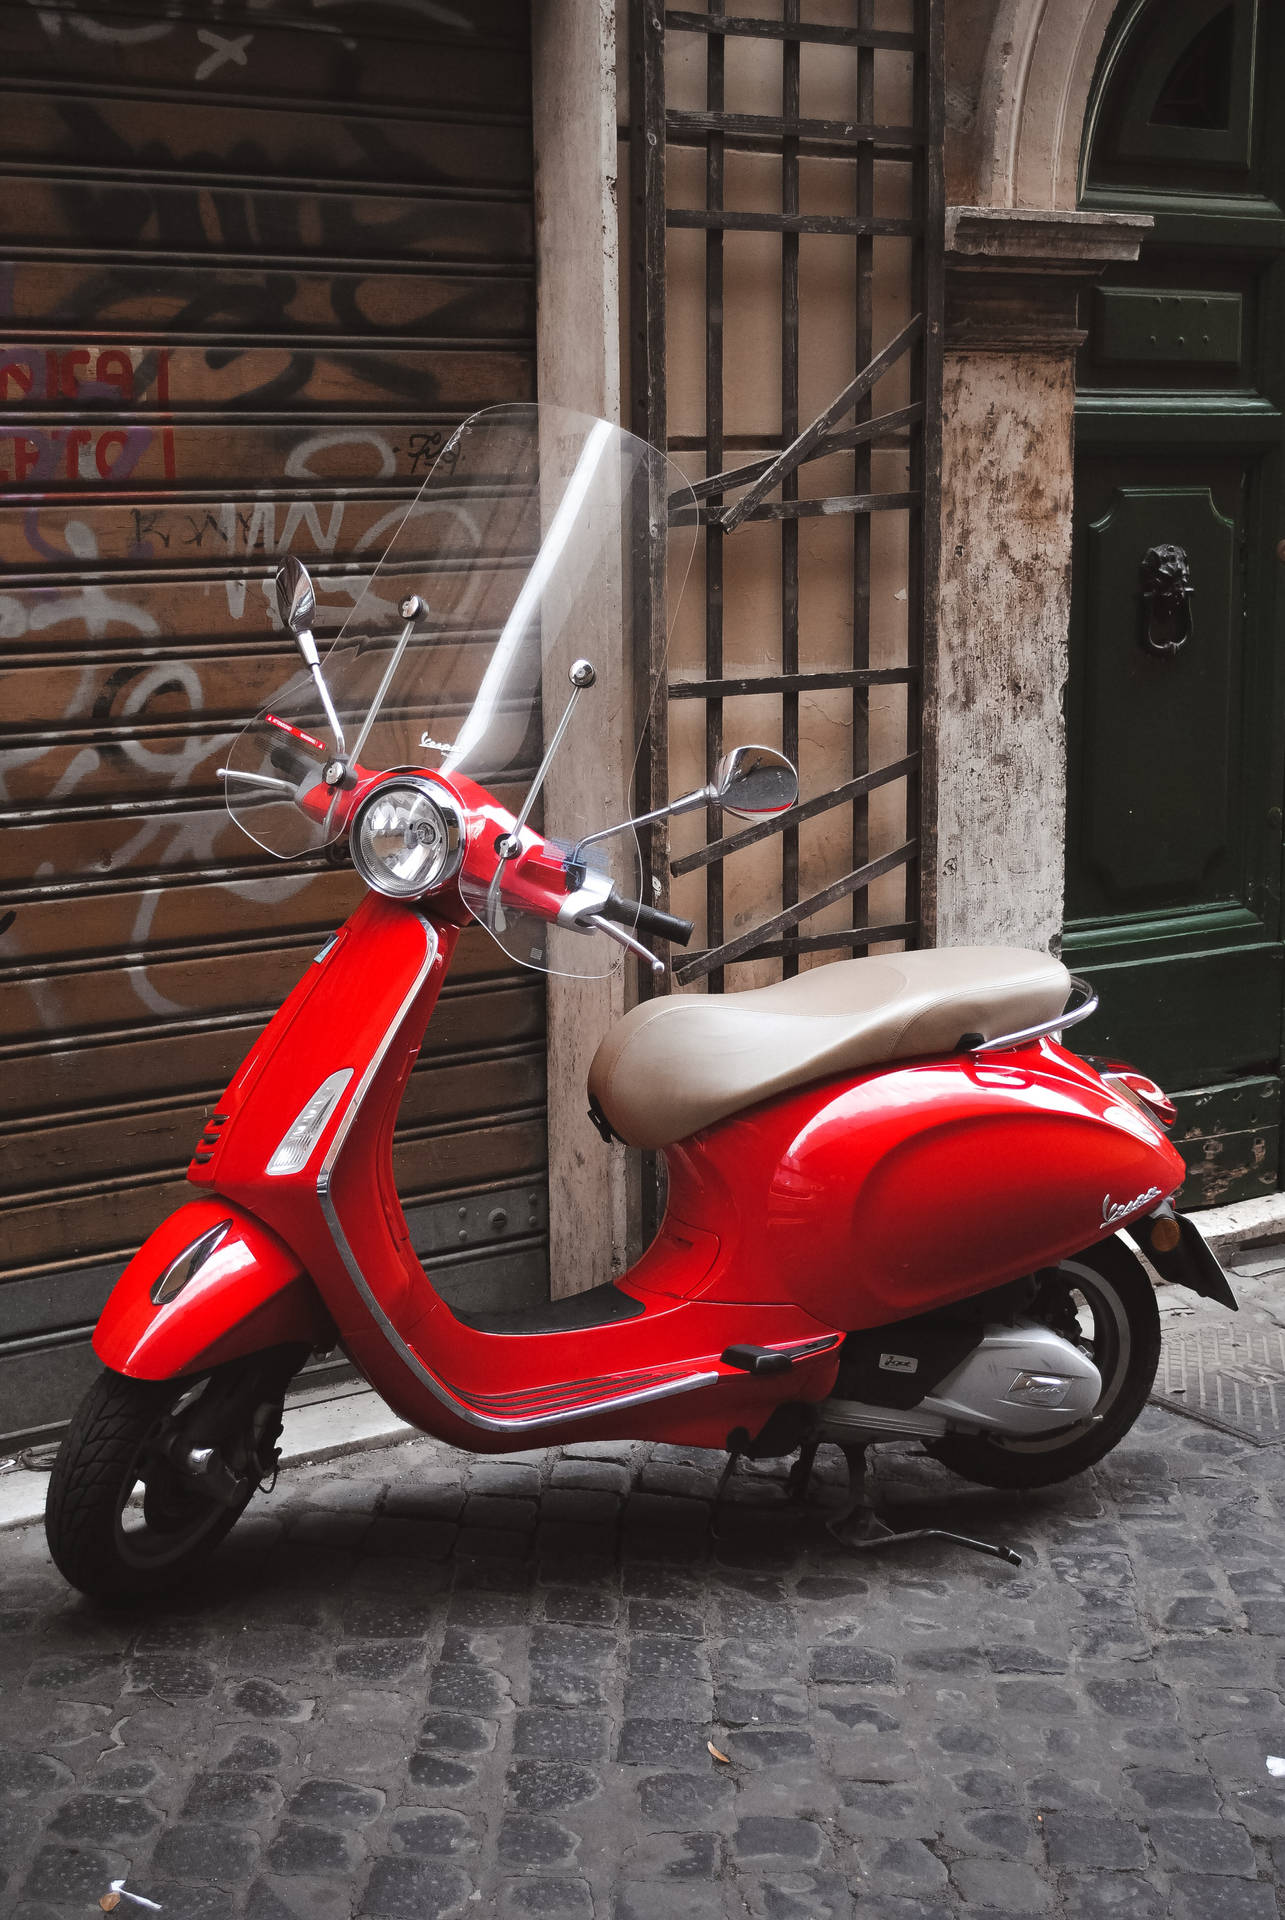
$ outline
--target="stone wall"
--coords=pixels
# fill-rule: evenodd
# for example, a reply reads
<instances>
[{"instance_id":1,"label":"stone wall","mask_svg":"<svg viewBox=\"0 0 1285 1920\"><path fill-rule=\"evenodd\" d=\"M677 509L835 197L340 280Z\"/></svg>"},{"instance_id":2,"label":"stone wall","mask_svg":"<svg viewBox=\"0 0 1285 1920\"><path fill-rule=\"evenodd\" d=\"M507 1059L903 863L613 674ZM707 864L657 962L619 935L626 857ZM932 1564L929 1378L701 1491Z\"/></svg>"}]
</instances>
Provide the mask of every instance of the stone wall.
<instances>
[{"instance_id":1,"label":"stone wall","mask_svg":"<svg viewBox=\"0 0 1285 1920\"><path fill-rule=\"evenodd\" d=\"M946 9L947 298L938 648L927 694L925 738L931 756L927 919L930 938L943 945L994 942L1056 947L1061 931L1064 883L1066 750L1062 703L1067 668L1074 459L1074 355L1080 340L1076 297L1110 261L1134 259L1149 219L1076 212L1078 156L1092 76L1115 0L951 0Z\"/></svg>"}]
</instances>

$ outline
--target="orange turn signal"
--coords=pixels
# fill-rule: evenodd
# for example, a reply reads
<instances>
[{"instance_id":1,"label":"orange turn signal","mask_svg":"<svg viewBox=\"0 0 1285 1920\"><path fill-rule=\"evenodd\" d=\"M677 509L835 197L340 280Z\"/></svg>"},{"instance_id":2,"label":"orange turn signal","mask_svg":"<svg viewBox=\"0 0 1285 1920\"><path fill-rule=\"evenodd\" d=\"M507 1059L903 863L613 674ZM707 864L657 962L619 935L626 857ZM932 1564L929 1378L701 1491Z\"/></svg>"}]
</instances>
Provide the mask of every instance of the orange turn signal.
<instances>
[{"instance_id":1,"label":"orange turn signal","mask_svg":"<svg viewBox=\"0 0 1285 1920\"><path fill-rule=\"evenodd\" d=\"M1165 1215L1153 1221L1148 1236L1150 1245L1155 1252L1162 1253L1172 1252L1178 1245L1181 1238L1181 1230L1177 1219L1170 1215Z\"/></svg>"}]
</instances>

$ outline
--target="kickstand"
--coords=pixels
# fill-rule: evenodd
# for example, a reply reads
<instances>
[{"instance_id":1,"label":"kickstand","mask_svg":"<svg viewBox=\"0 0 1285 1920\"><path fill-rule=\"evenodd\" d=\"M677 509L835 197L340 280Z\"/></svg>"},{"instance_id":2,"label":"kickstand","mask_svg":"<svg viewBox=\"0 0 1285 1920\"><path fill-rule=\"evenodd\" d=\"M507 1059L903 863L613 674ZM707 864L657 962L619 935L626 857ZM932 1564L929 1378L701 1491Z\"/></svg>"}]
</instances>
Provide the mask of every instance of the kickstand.
<instances>
[{"instance_id":1,"label":"kickstand","mask_svg":"<svg viewBox=\"0 0 1285 1920\"><path fill-rule=\"evenodd\" d=\"M786 1480L784 1490L786 1499L792 1504L801 1504L805 1501L819 1444L816 1440L805 1443L801 1448L798 1458L792 1466Z\"/></svg>"},{"instance_id":2,"label":"kickstand","mask_svg":"<svg viewBox=\"0 0 1285 1920\"><path fill-rule=\"evenodd\" d=\"M885 1528L879 1535L863 1540L844 1539L843 1543L858 1551L869 1551L896 1544L929 1539L937 1539L976 1551L1002 1560L1014 1566L1022 1566L1022 1556L1013 1550L994 1543L984 1541L949 1530L937 1528L918 1528L900 1532Z\"/></svg>"},{"instance_id":3,"label":"kickstand","mask_svg":"<svg viewBox=\"0 0 1285 1920\"><path fill-rule=\"evenodd\" d=\"M718 1523L724 1492L738 1464L741 1454L741 1448L732 1448L729 1452L726 1464L719 1479L711 1509L709 1528L711 1539L717 1544L721 1538Z\"/></svg>"},{"instance_id":4,"label":"kickstand","mask_svg":"<svg viewBox=\"0 0 1285 1920\"><path fill-rule=\"evenodd\" d=\"M871 1551L902 1543L927 1539L938 1539L995 1557L1015 1566L1023 1564L1021 1556L1010 1549L941 1528L919 1528L897 1533L875 1514L866 1486L867 1472L866 1447L862 1445L843 1448L849 1466L850 1500L844 1511L827 1524L829 1532L843 1545L855 1551Z\"/></svg>"}]
</instances>

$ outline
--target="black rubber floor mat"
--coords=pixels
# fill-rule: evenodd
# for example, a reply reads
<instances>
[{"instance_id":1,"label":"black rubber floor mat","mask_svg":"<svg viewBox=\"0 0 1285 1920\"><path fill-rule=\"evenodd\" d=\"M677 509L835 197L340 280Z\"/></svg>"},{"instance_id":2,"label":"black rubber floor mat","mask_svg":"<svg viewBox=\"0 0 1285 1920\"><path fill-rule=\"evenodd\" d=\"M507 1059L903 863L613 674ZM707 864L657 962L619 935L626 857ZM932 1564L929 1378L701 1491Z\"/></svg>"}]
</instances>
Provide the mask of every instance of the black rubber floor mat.
<instances>
[{"instance_id":1,"label":"black rubber floor mat","mask_svg":"<svg viewBox=\"0 0 1285 1920\"><path fill-rule=\"evenodd\" d=\"M1166 1330L1152 1401L1265 1448L1285 1442L1285 1331L1272 1328L1238 1328L1234 1325Z\"/></svg>"}]
</instances>

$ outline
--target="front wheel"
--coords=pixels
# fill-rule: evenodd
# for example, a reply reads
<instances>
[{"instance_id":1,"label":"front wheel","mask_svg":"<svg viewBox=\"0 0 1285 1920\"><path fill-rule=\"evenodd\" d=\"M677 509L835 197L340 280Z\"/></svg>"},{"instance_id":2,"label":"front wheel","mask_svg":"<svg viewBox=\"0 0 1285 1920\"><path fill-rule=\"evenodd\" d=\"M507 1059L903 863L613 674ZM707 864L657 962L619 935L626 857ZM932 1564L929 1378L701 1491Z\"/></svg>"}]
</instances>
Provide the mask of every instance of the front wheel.
<instances>
[{"instance_id":1,"label":"front wheel","mask_svg":"<svg viewBox=\"0 0 1285 1920\"><path fill-rule=\"evenodd\" d=\"M112 1601L140 1598L174 1584L205 1558L230 1530L275 1462L285 1387L306 1353L289 1347L247 1357L199 1375L159 1382L136 1380L108 1371L99 1376L83 1399L64 1438L52 1474L46 1502L46 1536L54 1562L72 1585L91 1598Z\"/></svg>"},{"instance_id":2,"label":"front wheel","mask_svg":"<svg viewBox=\"0 0 1285 1920\"><path fill-rule=\"evenodd\" d=\"M1096 1364L1102 1379L1102 1390L1092 1415L1070 1427L1028 1439L951 1435L929 1444L928 1451L951 1470L972 1481L1002 1489L1032 1489L1056 1484L1092 1466L1116 1446L1139 1417L1154 1383L1160 1356L1160 1322L1152 1283L1138 1258L1113 1238L1068 1258L1043 1273L1030 1314L1079 1347Z\"/></svg>"}]
</instances>

